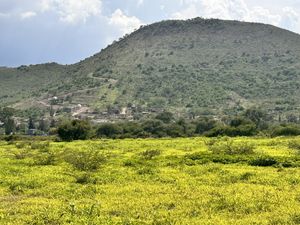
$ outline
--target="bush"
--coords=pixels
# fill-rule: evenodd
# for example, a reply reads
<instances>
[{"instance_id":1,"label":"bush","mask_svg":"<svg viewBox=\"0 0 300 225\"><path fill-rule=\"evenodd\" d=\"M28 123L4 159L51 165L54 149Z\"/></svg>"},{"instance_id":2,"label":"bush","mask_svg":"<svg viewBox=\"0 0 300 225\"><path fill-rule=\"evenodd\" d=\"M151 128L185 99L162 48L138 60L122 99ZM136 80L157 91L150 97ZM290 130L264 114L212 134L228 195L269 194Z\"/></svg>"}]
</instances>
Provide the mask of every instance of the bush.
<instances>
[{"instance_id":1,"label":"bush","mask_svg":"<svg viewBox=\"0 0 300 225\"><path fill-rule=\"evenodd\" d=\"M9 142L18 141L16 140L21 140L21 137L18 135L7 135L9 136L5 136L4 139L5 141Z\"/></svg>"},{"instance_id":2,"label":"bush","mask_svg":"<svg viewBox=\"0 0 300 225\"><path fill-rule=\"evenodd\" d=\"M155 171L153 168L149 167L144 167L140 168L137 172L137 174L142 175L152 175L156 172Z\"/></svg>"},{"instance_id":3,"label":"bush","mask_svg":"<svg viewBox=\"0 0 300 225\"><path fill-rule=\"evenodd\" d=\"M267 156L264 156L257 158L250 161L249 164L249 165L254 166L259 166L263 167L272 166L276 164L277 164L277 160L271 157Z\"/></svg>"},{"instance_id":4,"label":"bush","mask_svg":"<svg viewBox=\"0 0 300 225\"><path fill-rule=\"evenodd\" d=\"M292 140L294 141L290 141L288 144L288 146L291 150L292 149L300 150L300 142L298 141Z\"/></svg>"},{"instance_id":5,"label":"bush","mask_svg":"<svg viewBox=\"0 0 300 225\"><path fill-rule=\"evenodd\" d=\"M241 155L253 154L254 152L255 147L253 144L245 143L247 142L235 143L230 140L226 140L228 141L217 141L210 145L208 145L208 148L212 153L217 154L225 154L234 155L243 154Z\"/></svg>"},{"instance_id":6,"label":"bush","mask_svg":"<svg viewBox=\"0 0 300 225\"><path fill-rule=\"evenodd\" d=\"M33 156L34 163L32 164L34 165L45 166L50 165L54 165L55 161L55 156L53 152L48 151L46 152L40 152L37 154Z\"/></svg>"},{"instance_id":7,"label":"bush","mask_svg":"<svg viewBox=\"0 0 300 225\"><path fill-rule=\"evenodd\" d=\"M158 156L162 153L161 152L160 150L147 150L145 151L140 154L142 157L143 158L147 160L151 160L152 159L156 156Z\"/></svg>"},{"instance_id":8,"label":"bush","mask_svg":"<svg viewBox=\"0 0 300 225\"><path fill-rule=\"evenodd\" d=\"M117 136L118 135L122 134L122 129L119 125L110 123L105 123L107 124L100 125L97 130L96 133L97 137L102 137L113 138Z\"/></svg>"},{"instance_id":9,"label":"bush","mask_svg":"<svg viewBox=\"0 0 300 225\"><path fill-rule=\"evenodd\" d=\"M31 149L46 150L49 148L50 144L50 143L49 141L45 142L38 142L34 141L36 142L31 142L30 145Z\"/></svg>"},{"instance_id":10,"label":"bush","mask_svg":"<svg viewBox=\"0 0 300 225\"><path fill-rule=\"evenodd\" d=\"M198 134L202 134L213 129L215 127L216 123L217 122L211 119L203 119L199 121L198 121L196 126L195 133Z\"/></svg>"},{"instance_id":11,"label":"bush","mask_svg":"<svg viewBox=\"0 0 300 225\"><path fill-rule=\"evenodd\" d=\"M161 121L165 123L170 123L174 118L173 114L170 112L163 112L161 113L156 116L156 119Z\"/></svg>"},{"instance_id":12,"label":"bush","mask_svg":"<svg viewBox=\"0 0 300 225\"><path fill-rule=\"evenodd\" d=\"M238 155L218 154L212 154L206 153L200 152L202 153L195 153L186 155L184 160L183 162L187 165L194 165L196 161L197 164L204 164L212 162L215 163L228 164L237 163L248 162L249 160L249 156L243 155ZM191 159L192 161L192 162L190 161Z\"/></svg>"},{"instance_id":13,"label":"bush","mask_svg":"<svg viewBox=\"0 0 300 225\"><path fill-rule=\"evenodd\" d=\"M15 151L12 151L12 155L13 154L15 159L19 160L24 159L30 155L27 149L19 149Z\"/></svg>"},{"instance_id":14,"label":"bush","mask_svg":"<svg viewBox=\"0 0 300 225\"><path fill-rule=\"evenodd\" d=\"M90 149L89 149L85 151L78 151L66 150L63 157L66 162L70 164L75 168L82 171L93 171L98 169L102 164L106 162L107 158L106 157L103 153L98 150Z\"/></svg>"},{"instance_id":15,"label":"bush","mask_svg":"<svg viewBox=\"0 0 300 225\"><path fill-rule=\"evenodd\" d=\"M120 126L123 131L123 133L122 137L128 138L133 137L142 137L143 131L142 127L141 129L141 124L134 122L127 122L120 124Z\"/></svg>"},{"instance_id":16,"label":"bush","mask_svg":"<svg viewBox=\"0 0 300 225\"><path fill-rule=\"evenodd\" d=\"M243 124L236 127L227 126L221 125L217 126L211 130L206 133L206 136L210 137L225 136L235 137L238 136L252 136L256 134L257 133L255 124L251 123L247 124Z\"/></svg>"},{"instance_id":17,"label":"bush","mask_svg":"<svg viewBox=\"0 0 300 225\"><path fill-rule=\"evenodd\" d=\"M167 136L165 130L165 128L163 124L160 120L147 120L149 121L145 121L142 125L143 130L147 133L151 134L153 136L158 137L162 137Z\"/></svg>"},{"instance_id":18,"label":"bush","mask_svg":"<svg viewBox=\"0 0 300 225\"><path fill-rule=\"evenodd\" d=\"M59 136L61 140L65 141L80 140L84 140L88 139L91 131L91 126L89 122L88 121L80 120L72 120L74 121L69 121L65 122L59 126L57 131Z\"/></svg>"},{"instance_id":19,"label":"bush","mask_svg":"<svg viewBox=\"0 0 300 225\"><path fill-rule=\"evenodd\" d=\"M96 180L94 179L92 179L92 177L90 173L88 172L79 172L81 173L77 173L74 175L75 181L76 183L81 184L96 183Z\"/></svg>"},{"instance_id":20,"label":"bush","mask_svg":"<svg viewBox=\"0 0 300 225\"><path fill-rule=\"evenodd\" d=\"M172 137L181 137L185 136L185 134L184 127L181 126L177 124L170 124L166 126L166 132L167 136Z\"/></svg>"},{"instance_id":21,"label":"bush","mask_svg":"<svg viewBox=\"0 0 300 225\"><path fill-rule=\"evenodd\" d=\"M300 127L295 125L286 125L278 127L277 127L273 129L272 136L295 136L300 135Z\"/></svg>"}]
</instances>

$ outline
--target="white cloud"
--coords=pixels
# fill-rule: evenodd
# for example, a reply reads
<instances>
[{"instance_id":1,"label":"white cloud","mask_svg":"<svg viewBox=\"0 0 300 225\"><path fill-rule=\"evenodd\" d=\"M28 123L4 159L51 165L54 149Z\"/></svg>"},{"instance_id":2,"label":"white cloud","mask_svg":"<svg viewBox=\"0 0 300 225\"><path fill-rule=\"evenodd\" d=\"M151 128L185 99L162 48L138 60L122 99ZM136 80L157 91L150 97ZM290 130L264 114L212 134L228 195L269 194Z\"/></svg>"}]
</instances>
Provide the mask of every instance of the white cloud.
<instances>
[{"instance_id":1,"label":"white cloud","mask_svg":"<svg viewBox=\"0 0 300 225\"><path fill-rule=\"evenodd\" d=\"M300 30L299 14L291 8L286 7L282 9L275 13L267 9L260 6L252 7L251 8L246 4L245 0L178 0L180 5L182 9L172 14L171 17L175 19L186 19L195 17L200 16L206 18L215 18L231 20L238 20L252 22L260 22L270 24L277 26L281 26L288 29Z\"/></svg>"},{"instance_id":2,"label":"white cloud","mask_svg":"<svg viewBox=\"0 0 300 225\"><path fill-rule=\"evenodd\" d=\"M118 9L110 16L108 24L111 25L117 28L123 34L132 32L135 29L141 26L142 24L142 23L138 18L133 16L131 17L124 14L122 10Z\"/></svg>"},{"instance_id":3,"label":"white cloud","mask_svg":"<svg viewBox=\"0 0 300 225\"><path fill-rule=\"evenodd\" d=\"M101 14L102 0L29 0L26 4L23 2L19 3L15 3L14 12L15 15L20 15L21 19L25 19L40 14L50 12L57 15L60 21L71 24L85 23L89 17L100 15Z\"/></svg>"},{"instance_id":4,"label":"white cloud","mask_svg":"<svg viewBox=\"0 0 300 225\"><path fill-rule=\"evenodd\" d=\"M0 11L0 18L6 18L10 16L8 13L1 13Z\"/></svg>"},{"instance_id":5,"label":"white cloud","mask_svg":"<svg viewBox=\"0 0 300 225\"><path fill-rule=\"evenodd\" d=\"M29 12L24 12L20 14L21 19L23 20L31 18L36 16L37 15L36 12L28 11Z\"/></svg>"},{"instance_id":6,"label":"white cloud","mask_svg":"<svg viewBox=\"0 0 300 225\"><path fill-rule=\"evenodd\" d=\"M144 0L137 0L137 5L140 6L144 4Z\"/></svg>"},{"instance_id":7,"label":"white cloud","mask_svg":"<svg viewBox=\"0 0 300 225\"><path fill-rule=\"evenodd\" d=\"M102 4L102 0L25 0L0 0L0 7L4 12L1 14L8 14L15 17L18 17L23 20L45 13L50 13L56 16L60 21L71 24L84 23L91 17L101 15Z\"/></svg>"},{"instance_id":8,"label":"white cloud","mask_svg":"<svg viewBox=\"0 0 300 225\"><path fill-rule=\"evenodd\" d=\"M278 14L273 14L267 9L260 7L254 7L253 9L248 11L247 13L243 18L243 20L247 21L256 22L261 22L278 26L279 25L281 20L281 16Z\"/></svg>"},{"instance_id":9,"label":"white cloud","mask_svg":"<svg viewBox=\"0 0 300 225\"><path fill-rule=\"evenodd\" d=\"M49 8L47 9L53 9L51 10L57 11L60 16L60 20L72 24L80 22L86 22L86 21L89 17L98 15L101 13L101 9L102 3L100 0L49 0L49 5L44 5Z\"/></svg>"},{"instance_id":10,"label":"white cloud","mask_svg":"<svg viewBox=\"0 0 300 225\"><path fill-rule=\"evenodd\" d=\"M190 6L178 12L173 13L171 17L173 18L171 19L187 19L199 16L199 12L197 11L197 7L194 5L190 5Z\"/></svg>"},{"instance_id":11,"label":"white cloud","mask_svg":"<svg viewBox=\"0 0 300 225\"><path fill-rule=\"evenodd\" d=\"M49 0L40 0L39 4L38 2L38 7L41 12L43 12L47 11L51 9L51 5L53 4L53 1Z\"/></svg>"},{"instance_id":12,"label":"white cloud","mask_svg":"<svg viewBox=\"0 0 300 225\"><path fill-rule=\"evenodd\" d=\"M299 33L300 33L300 17L299 13L297 13L294 9L289 7L286 7L282 9L284 13L281 20L281 24L280 25L287 28L291 30L293 30Z\"/></svg>"}]
</instances>

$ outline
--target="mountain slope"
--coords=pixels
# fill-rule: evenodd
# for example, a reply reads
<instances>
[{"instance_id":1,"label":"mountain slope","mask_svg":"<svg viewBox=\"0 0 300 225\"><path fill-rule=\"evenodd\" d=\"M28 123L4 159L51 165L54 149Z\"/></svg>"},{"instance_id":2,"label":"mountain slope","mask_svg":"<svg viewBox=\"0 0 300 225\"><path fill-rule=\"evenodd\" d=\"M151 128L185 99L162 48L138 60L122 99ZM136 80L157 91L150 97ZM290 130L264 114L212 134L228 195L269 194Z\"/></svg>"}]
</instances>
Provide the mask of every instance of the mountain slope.
<instances>
[{"instance_id":1,"label":"mountain slope","mask_svg":"<svg viewBox=\"0 0 300 225\"><path fill-rule=\"evenodd\" d=\"M79 104L87 106L90 110L105 111L108 105L117 109L133 104L145 110L156 109L167 109L177 112L183 113L187 112L217 114L229 113L252 106L261 106L268 110L276 113L297 111L300 101L299 89L300 85L300 35L268 25L233 21L207 20L197 18L189 21L165 21L143 27L103 50L99 53L74 65L64 66L53 64L49 64L25 67L14 69L0 68L0 104L12 104L18 108L38 107L38 102L42 102L46 107L49 103L49 99L54 96L61 98L61 107Z\"/></svg>"}]
</instances>

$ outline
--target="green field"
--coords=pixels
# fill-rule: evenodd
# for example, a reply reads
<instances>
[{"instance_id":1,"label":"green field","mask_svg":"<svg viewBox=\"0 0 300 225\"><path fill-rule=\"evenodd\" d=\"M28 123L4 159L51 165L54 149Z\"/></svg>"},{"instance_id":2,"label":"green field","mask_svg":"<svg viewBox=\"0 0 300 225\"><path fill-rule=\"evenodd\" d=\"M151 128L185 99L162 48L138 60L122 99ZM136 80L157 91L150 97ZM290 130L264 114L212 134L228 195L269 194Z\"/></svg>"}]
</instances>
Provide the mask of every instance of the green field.
<instances>
[{"instance_id":1,"label":"green field","mask_svg":"<svg viewBox=\"0 0 300 225\"><path fill-rule=\"evenodd\" d=\"M230 139L187 138L183 139L143 139L81 141L69 143L28 141L0 142L0 224L169 224L300 224L300 138L238 138Z\"/></svg>"}]
</instances>

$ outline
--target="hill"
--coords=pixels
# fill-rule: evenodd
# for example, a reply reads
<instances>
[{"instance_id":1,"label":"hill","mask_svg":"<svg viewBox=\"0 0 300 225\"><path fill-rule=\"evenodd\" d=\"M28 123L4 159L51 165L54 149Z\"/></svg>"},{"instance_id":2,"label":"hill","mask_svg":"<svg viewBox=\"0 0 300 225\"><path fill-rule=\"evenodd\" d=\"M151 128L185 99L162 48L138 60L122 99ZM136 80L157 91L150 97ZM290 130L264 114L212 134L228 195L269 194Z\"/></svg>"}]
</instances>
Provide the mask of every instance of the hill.
<instances>
[{"instance_id":1,"label":"hill","mask_svg":"<svg viewBox=\"0 0 300 225\"><path fill-rule=\"evenodd\" d=\"M258 106L263 108L274 115L295 113L299 110L300 98L299 92L300 82L300 35L270 25L232 21L225 21L213 19L208 20L197 18L192 20L182 21L174 20L161 22L142 27L138 30L122 38L97 54L78 63L64 66L53 63L15 68L0 68L0 106L9 105L28 113L36 112L41 115L48 115L50 106L56 111L56 115L90 116L97 119L97 114L105 115L110 114L141 117L149 113L167 109L180 116L209 114L214 115L231 114L249 107Z\"/></svg>"}]
</instances>

